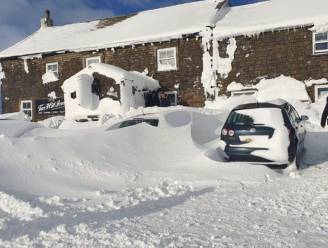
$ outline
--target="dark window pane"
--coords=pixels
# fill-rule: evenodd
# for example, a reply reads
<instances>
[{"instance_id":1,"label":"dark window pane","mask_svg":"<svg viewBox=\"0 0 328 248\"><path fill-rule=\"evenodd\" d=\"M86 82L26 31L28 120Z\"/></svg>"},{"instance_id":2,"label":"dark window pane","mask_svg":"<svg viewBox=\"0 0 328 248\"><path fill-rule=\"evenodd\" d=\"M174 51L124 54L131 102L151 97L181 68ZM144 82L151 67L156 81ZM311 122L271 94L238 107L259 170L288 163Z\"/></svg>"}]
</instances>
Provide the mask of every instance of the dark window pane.
<instances>
[{"instance_id":1,"label":"dark window pane","mask_svg":"<svg viewBox=\"0 0 328 248\"><path fill-rule=\"evenodd\" d=\"M328 50L328 43L317 43L315 46L316 50L319 51L324 50Z\"/></svg>"},{"instance_id":2,"label":"dark window pane","mask_svg":"<svg viewBox=\"0 0 328 248\"><path fill-rule=\"evenodd\" d=\"M234 112L233 112L228 119L227 123L230 125L253 125L254 123L254 119L251 117L247 115L242 114Z\"/></svg>"},{"instance_id":3,"label":"dark window pane","mask_svg":"<svg viewBox=\"0 0 328 248\"><path fill-rule=\"evenodd\" d=\"M317 41L321 41L326 40L328 39L328 33L319 33L315 35L316 42Z\"/></svg>"},{"instance_id":4,"label":"dark window pane","mask_svg":"<svg viewBox=\"0 0 328 248\"><path fill-rule=\"evenodd\" d=\"M76 91L71 93L71 97L72 99L76 99L77 96Z\"/></svg>"},{"instance_id":5,"label":"dark window pane","mask_svg":"<svg viewBox=\"0 0 328 248\"><path fill-rule=\"evenodd\" d=\"M145 119L144 122L152 126L157 127L159 123L159 120L157 119Z\"/></svg>"}]
</instances>

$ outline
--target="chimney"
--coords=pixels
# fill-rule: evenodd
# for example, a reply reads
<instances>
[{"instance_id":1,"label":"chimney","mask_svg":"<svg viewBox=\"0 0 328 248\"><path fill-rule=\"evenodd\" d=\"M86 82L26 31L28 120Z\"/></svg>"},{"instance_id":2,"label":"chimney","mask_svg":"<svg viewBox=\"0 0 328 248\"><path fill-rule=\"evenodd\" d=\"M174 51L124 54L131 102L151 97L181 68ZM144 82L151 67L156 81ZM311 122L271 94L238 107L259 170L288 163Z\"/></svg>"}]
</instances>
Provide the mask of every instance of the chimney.
<instances>
[{"instance_id":1,"label":"chimney","mask_svg":"<svg viewBox=\"0 0 328 248\"><path fill-rule=\"evenodd\" d=\"M41 29L49 27L52 27L53 25L53 20L51 18L50 14L51 14L50 10L46 10L45 13L45 17L41 19L41 27L40 27Z\"/></svg>"}]
</instances>

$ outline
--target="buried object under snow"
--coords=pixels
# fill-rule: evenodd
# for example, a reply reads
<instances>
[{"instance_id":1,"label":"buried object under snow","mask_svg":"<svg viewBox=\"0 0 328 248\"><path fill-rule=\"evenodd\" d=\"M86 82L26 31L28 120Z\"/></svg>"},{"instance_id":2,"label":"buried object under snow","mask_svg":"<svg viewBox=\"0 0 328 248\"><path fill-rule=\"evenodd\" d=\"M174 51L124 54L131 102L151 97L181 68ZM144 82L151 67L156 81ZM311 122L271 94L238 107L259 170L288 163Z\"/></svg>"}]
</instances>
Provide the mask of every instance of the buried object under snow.
<instances>
[{"instance_id":1,"label":"buried object under snow","mask_svg":"<svg viewBox=\"0 0 328 248\"><path fill-rule=\"evenodd\" d=\"M89 66L65 81L62 87L64 94L65 102L66 118L75 118L79 116L96 115L106 114L110 113L115 114L120 114L128 111L132 108L136 108L145 106L144 92L154 91L160 88L158 81L138 72L125 70L112 65L98 63L94 63ZM118 100L110 97L101 98L99 94L99 87L101 87L93 75L99 74L114 81L116 85L119 85L119 94L120 96ZM111 91L111 95L115 94Z\"/></svg>"}]
</instances>

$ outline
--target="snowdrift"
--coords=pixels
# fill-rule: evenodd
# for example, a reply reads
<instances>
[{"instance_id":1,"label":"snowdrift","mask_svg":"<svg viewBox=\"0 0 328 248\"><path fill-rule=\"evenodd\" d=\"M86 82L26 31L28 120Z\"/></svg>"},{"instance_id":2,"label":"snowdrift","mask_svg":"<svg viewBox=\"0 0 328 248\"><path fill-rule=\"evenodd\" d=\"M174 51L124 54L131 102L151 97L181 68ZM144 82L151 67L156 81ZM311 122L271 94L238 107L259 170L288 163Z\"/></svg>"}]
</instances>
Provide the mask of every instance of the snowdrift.
<instances>
[{"instance_id":1,"label":"snowdrift","mask_svg":"<svg viewBox=\"0 0 328 248\"><path fill-rule=\"evenodd\" d=\"M1 163L0 168L0 189L7 190L22 191L34 195L60 195L69 196L94 195L97 190L118 190L137 186L154 185L168 178L175 180L193 183L202 181L213 182L219 179L249 181L263 181L270 177L274 178L277 174L264 167L244 164L227 164L208 158L203 145L209 142L216 142L217 136L214 129L221 124L215 116L193 111L174 111L160 114L164 124L158 128L143 124L127 128L108 131L101 129L94 129L87 132L73 132L58 130L47 133L48 128L39 128L38 133L43 133L43 137L32 136L28 131L30 137L18 138L12 138L4 137L0 139L0 146L4 148L0 150ZM23 122L22 126L31 124ZM4 124L0 123L0 131Z\"/></svg>"}]
</instances>

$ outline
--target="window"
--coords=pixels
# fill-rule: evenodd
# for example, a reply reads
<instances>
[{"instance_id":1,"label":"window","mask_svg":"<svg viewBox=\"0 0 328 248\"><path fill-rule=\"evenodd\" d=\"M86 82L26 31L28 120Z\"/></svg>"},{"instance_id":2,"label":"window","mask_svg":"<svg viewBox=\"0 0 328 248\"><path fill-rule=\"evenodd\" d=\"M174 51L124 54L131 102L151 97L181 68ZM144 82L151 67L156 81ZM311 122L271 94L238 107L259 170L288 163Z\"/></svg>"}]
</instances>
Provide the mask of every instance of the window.
<instances>
[{"instance_id":1,"label":"window","mask_svg":"<svg viewBox=\"0 0 328 248\"><path fill-rule=\"evenodd\" d=\"M323 32L325 33L314 33L313 38L313 48L314 54L328 53L328 32Z\"/></svg>"},{"instance_id":2,"label":"window","mask_svg":"<svg viewBox=\"0 0 328 248\"><path fill-rule=\"evenodd\" d=\"M95 63L101 63L101 57L99 56L95 57L92 57L86 58L86 67L87 67L92 64Z\"/></svg>"},{"instance_id":3,"label":"window","mask_svg":"<svg viewBox=\"0 0 328 248\"><path fill-rule=\"evenodd\" d=\"M164 93L167 95L170 102L170 106L177 106L178 102L177 93L176 91L169 91Z\"/></svg>"},{"instance_id":4,"label":"window","mask_svg":"<svg viewBox=\"0 0 328 248\"><path fill-rule=\"evenodd\" d=\"M59 78L58 67L58 63L47 63L46 66L46 72L49 72L50 71L54 73L57 78Z\"/></svg>"},{"instance_id":5,"label":"window","mask_svg":"<svg viewBox=\"0 0 328 248\"><path fill-rule=\"evenodd\" d=\"M253 95L258 91L255 89L252 89L248 90L231 91L231 96L249 96Z\"/></svg>"},{"instance_id":6,"label":"window","mask_svg":"<svg viewBox=\"0 0 328 248\"><path fill-rule=\"evenodd\" d=\"M70 96L71 96L72 99L76 99L77 95L75 90L74 92L72 92Z\"/></svg>"},{"instance_id":7,"label":"window","mask_svg":"<svg viewBox=\"0 0 328 248\"><path fill-rule=\"evenodd\" d=\"M177 70L177 66L176 49L174 46L173 48L159 49L157 52L157 59L158 71L164 71Z\"/></svg>"},{"instance_id":8,"label":"window","mask_svg":"<svg viewBox=\"0 0 328 248\"><path fill-rule=\"evenodd\" d=\"M237 111L231 113L227 121L227 124L232 125L242 126L247 125L251 126L254 125L254 120L251 116L241 113L240 113Z\"/></svg>"},{"instance_id":9,"label":"window","mask_svg":"<svg viewBox=\"0 0 328 248\"><path fill-rule=\"evenodd\" d=\"M21 101L21 112L24 112L25 114L26 115L31 118L32 118L32 101L30 100L23 100L25 101Z\"/></svg>"},{"instance_id":10,"label":"window","mask_svg":"<svg viewBox=\"0 0 328 248\"><path fill-rule=\"evenodd\" d=\"M316 102L323 98L324 98L328 97L328 84L324 85L316 85L315 88L315 100Z\"/></svg>"}]
</instances>

